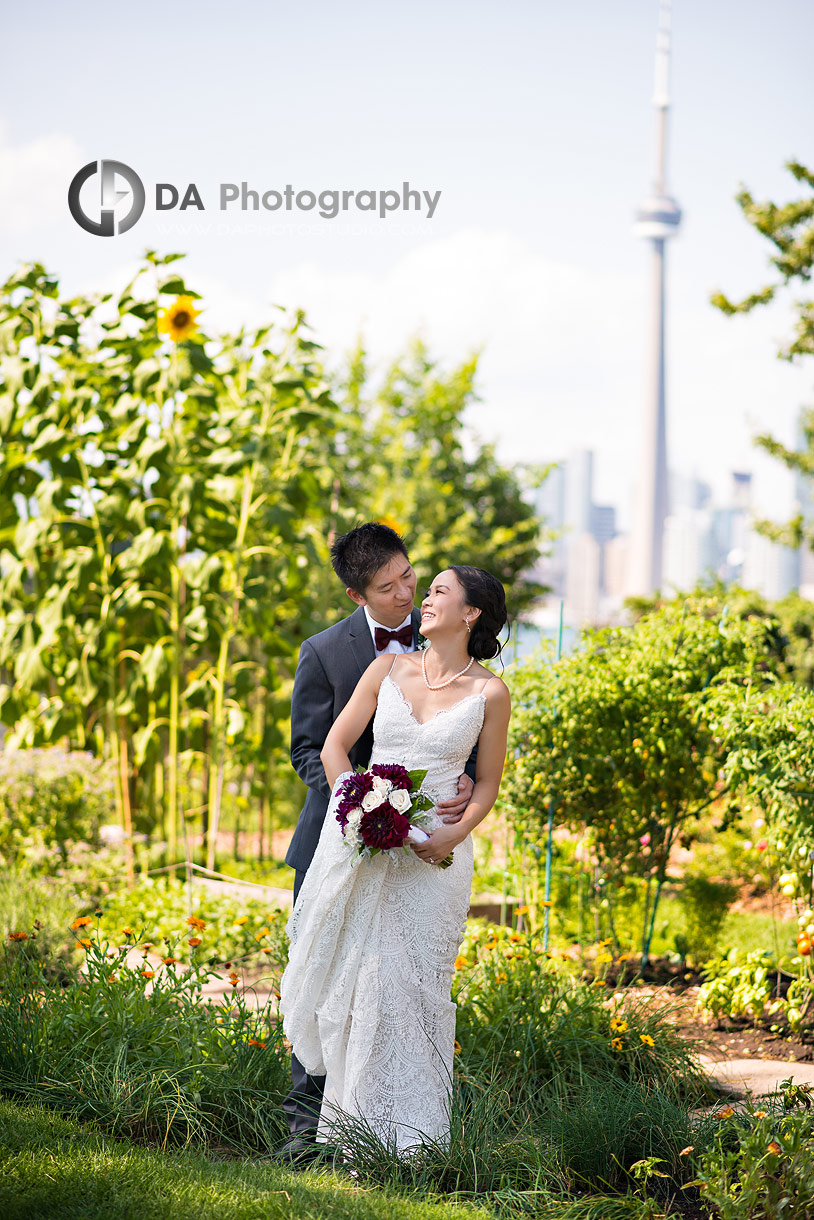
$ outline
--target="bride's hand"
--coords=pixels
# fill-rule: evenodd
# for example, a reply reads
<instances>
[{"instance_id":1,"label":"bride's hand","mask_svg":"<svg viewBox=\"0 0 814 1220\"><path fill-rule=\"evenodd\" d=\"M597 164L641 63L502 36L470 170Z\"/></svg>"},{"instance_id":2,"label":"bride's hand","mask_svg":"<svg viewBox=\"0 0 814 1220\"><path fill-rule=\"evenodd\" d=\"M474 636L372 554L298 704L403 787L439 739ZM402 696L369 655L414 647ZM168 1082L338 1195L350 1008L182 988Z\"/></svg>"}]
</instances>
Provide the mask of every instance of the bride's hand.
<instances>
[{"instance_id":1,"label":"bride's hand","mask_svg":"<svg viewBox=\"0 0 814 1220\"><path fill-rule=\"evenodd\" d=\"M426 840L418 844L412 844L412 851L428 864L436 864L450 855L463 839L456 824L451 825L443 825L435 829Z\"/></svg>"}]
</instances>

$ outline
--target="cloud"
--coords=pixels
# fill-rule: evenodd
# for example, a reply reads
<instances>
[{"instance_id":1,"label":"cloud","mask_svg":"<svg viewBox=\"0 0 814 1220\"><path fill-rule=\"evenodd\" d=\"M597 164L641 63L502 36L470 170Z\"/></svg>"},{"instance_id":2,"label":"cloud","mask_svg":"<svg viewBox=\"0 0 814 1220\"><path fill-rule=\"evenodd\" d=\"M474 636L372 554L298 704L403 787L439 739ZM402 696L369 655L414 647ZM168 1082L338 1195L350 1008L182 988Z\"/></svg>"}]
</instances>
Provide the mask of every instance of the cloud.
<instances>
[{"instance_id":1,"label":"cloud","mask_svg":"<svg viewBox=\"0 0 814 1220\"><path fill-rule=\"evenodd\" d=\"M68 186L74 174L88 160L78 143L70 136L57 132L17 145L12 144L7 121L0 117L0 212L6 232L17 235L37 231L65 215Z\"/></svg>"}]
</instances>

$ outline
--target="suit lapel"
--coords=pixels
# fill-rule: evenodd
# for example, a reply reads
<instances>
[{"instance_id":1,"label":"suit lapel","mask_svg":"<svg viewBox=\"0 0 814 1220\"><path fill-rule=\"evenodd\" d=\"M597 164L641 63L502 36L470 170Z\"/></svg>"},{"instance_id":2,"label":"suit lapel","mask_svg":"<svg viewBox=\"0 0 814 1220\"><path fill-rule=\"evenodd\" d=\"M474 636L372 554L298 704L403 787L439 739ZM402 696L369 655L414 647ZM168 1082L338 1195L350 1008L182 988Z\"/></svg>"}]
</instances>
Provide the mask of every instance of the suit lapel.
<instances>
[{"instance_id":1,"label":"suit lapel","mask_svg":"<svg viewBox=\"0 0 814 1220\"><path fill-rule=\"evenodd\" d=\"M357 663L360 676L375 658L375 648L363 607L360 606L348 619L348 628L351 651Z\"/></svg>"},{"instance_id":2,"label":"suit lapel","mask_svg":"<svg viewBox=\"0 0 814 1220\"><path fill-rule=\"evenodd\" d=\"M421 619L420 610L414 609L412 613L413 631L413 640L414 646L417 650L419 643L420 619Z\"/></svg>"}]
</instances>

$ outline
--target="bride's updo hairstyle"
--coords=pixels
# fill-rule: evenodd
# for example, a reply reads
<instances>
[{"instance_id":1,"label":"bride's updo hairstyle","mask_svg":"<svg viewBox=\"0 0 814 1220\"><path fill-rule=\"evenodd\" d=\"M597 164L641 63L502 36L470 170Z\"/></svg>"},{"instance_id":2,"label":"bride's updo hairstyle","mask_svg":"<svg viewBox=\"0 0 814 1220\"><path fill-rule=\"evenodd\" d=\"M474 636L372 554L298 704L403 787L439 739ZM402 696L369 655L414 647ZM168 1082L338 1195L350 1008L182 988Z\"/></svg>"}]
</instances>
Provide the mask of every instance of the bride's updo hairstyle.
<instances>
[{"instance_id":1,"label":"bride's updo hairstyle","mask_svg":"<svg viewBox=\"0 0 814 1220\"><path fill-rule=\"evenodd\" d=\"M467 565L451 565L450 570L454 572L463 589L466 603L482 612L472 624L468 644L468 654L478 660L494 659L500 655L503 645L498 639L498 635L508 621L504 587L494 576L482 569Z\"/></svg>"}]
</instances>

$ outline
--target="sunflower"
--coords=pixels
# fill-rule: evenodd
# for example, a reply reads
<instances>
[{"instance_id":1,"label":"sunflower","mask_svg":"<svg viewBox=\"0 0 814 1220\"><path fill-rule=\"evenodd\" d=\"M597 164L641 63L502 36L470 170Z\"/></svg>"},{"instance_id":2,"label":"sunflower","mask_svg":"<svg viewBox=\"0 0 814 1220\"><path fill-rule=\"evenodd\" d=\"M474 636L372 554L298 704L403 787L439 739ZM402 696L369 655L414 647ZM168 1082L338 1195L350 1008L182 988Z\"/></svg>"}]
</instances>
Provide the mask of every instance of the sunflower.
<instances>
[{"instance_id":1,"label":"sunflower","mask_svg":"<svg viewBox=\"0 0 814 1220\"><path fill-rule=\"evenodd\" d=\"M201 311L194 308L193 298L187 295L176 297L174 303L160 314L158 322L158 329L160 333L168 334L173 341L178 343L192 335L198 328L195 319Z\"/></svg>"}]
</instances>

